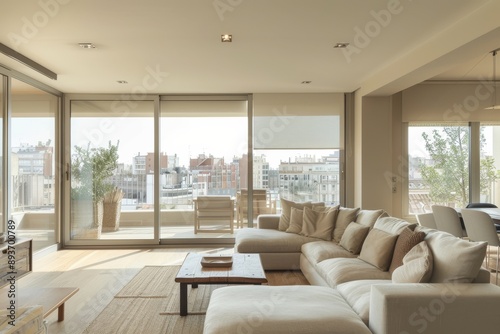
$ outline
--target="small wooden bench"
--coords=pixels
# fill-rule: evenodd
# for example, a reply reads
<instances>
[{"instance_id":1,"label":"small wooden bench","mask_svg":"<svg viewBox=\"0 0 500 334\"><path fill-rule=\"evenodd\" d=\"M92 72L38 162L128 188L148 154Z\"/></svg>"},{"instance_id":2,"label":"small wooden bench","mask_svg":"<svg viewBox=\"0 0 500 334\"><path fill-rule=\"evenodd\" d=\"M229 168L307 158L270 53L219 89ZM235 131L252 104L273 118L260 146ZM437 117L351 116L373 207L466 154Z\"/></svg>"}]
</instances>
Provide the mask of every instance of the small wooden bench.
<instances>
[{"instance_id":1,"label":"small wooden bench","mask_svg":"<svg viewBox=\"0 0 500 334\"><path fill-rule=\"evenodd\" d=\"M34 305L42 305L43 309L43 317L45 318L58 308L58 321L64 321L64 303L80 289L72 287L70 288L23 288L17 287L16 294L16 308ZM0 300L0 308L5 309L9 306L10 300L8 297L8 287L5 287L0 290L0 294L2 297Z\"/></svg>"}]
</instances>

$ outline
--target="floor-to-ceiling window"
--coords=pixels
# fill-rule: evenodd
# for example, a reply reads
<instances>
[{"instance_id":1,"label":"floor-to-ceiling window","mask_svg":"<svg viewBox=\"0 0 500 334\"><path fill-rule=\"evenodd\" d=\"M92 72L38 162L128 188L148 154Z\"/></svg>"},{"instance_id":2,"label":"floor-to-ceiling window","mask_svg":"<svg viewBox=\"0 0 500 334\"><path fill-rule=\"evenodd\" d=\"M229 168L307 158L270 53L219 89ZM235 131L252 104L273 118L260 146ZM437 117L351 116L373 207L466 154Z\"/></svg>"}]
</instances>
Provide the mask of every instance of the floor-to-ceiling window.
<instances>
[{"instance_id":1,"label":"floor-to-ceiling window","mask_svg":"<svg viewBox=\"0 0 500 334\"><path fill-rule=\"evenodd\" d=\"M268 189L279 213L280 207L280 198L301 202L309 201L316 202L323 202L328 205L336 205L342 203L342 165L344 98L343 94L254 94L254 121L253 184L255 188L263 187Z\"/></svg>"},{"instance_id":2,"label":"floor-to-ceiling window","mask_svg":"<svg viewBox=\"0 0 500 334\"><path fill-rule=\"evenodd\" d=\"M248 123L247 96L197 97L163 96L161 102L160 135L160 169L159 196L161 211L161 238L192 238L194 234L194 202L198 196L209 195L229 196L234 200L236 213L239 205L247 205L237 201L238 195L248 176ZM218 220L205 224L204 230L220 229ZM213 237L213 234L200 233L198 237Z\"/></svg>"},{"instance_id":3,"label":"floor-to-ceiling window","mask_svg":"<svg viewBox=\"0 0 500 334\"><path fill-rule=\"evenodd\" d=\"M470 132L467 124L454 125L450 124L438 124L426 125L410 124L408 131L408 154L409 158L408 187L408 195L409 201L408 210L411 215L432 211L432 205L437 204L455 207L464 207L469 201L469 140Z\"/></svg>"},{"instance_id":4,"label":"floor-to-ceiling window","mask_svg":"<svg viewBox=\"0 0 500 334\"><path fill-rule=\"evenodd\" d=\"M479 131L471 131L470 124L434 124L430 125L416 124L410 124L408 128L408 214L412 215L432 211L432 205L437 204L460 208L467 206L471 202L493 203L500 207L498 192L499 188L500 152L497 144L500 138L500 129L495 125L477 123ZM477 165L478 169L470 169L473 165ZM470 198L473 193L477 194L474 199ZM472 157L477 157L475 162ZM477 170L474 175L473 170Z\"/></svg>"},{"instance_id":5,"label":"floor-to-ceiling window","mask_svg":"<svg viewBox=\"0 0 500 334\"><path fill-rule=\"evenodd\" d=\"M154 101L116 100L108 101L88 100L72 100L70 104L70 149L71 153L70 162L71 183L70 192L70 218L69 237L73 240L154 239L154 207L155 203L154 192L154 137Z\"/></svg>"},{"instance_id":6,"label":"floor-to-ceiling window","mask_svg":"<svg viewBox=\"0 0 500 334\"><path fill-rule=\"evenodd\" d=\"M481 125L480 158L480 193L479 202L484 203L491 203L500 207L500 126L495 124L490 124L486 123Z\"/></svg>"},{"instance_id":7,"label":"floor-to-ceiling window","mask_svg":"<svg viewBox=\"0 0 500 334\"><path fill-rule=\"evenodd\" d=\"M124 101L109 95L107 101L88 95L70 95L67 102L69 131L66 135L69 178L66 200L68 226L66 236L69 245L94 244L169 243L184 242L226 242L234 239L234 233L207 233L209 229L220 230L219 222L207 223L203 232L194 234L195 206L198 196L207 195L227 196L234 201L234 226L251 226L259 213L280 213L280 197L300 201L324 202L330 205L342 203L343 94L271 94L263 99L258 97L254 108L252 94L219 96L161 95L151 97L151 101Z\"/></svg>"},{"instance_id":8,"label":"floor-to-ceiling window","mask_svg":"<svg viewBox=\"0 0 500 334\"><path fill-rule=\"evenodd\" d=\"M59 109L59 98L55 96L16 79L11 79L10 156L10 202L12 219L16 222L17 235L32 238L35 251L57 243L60 238L55 234L59 231L56 207L58 203L57 197L58 193L56 174L56 115Z\"/></svg>"}]
</instances>

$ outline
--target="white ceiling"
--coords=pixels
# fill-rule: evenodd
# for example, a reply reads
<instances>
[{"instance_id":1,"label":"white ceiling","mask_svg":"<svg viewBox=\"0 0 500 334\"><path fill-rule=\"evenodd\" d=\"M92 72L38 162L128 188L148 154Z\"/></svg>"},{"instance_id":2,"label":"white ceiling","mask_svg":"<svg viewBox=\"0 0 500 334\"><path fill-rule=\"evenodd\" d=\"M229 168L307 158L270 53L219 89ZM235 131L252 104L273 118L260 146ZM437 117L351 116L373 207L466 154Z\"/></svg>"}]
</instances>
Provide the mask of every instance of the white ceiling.
<instances>
[{"instance_id":1,"label":"white ceiling","mask_svg":"<svg viewBox=\"0 0 500 334\"><path fill-rule=\"evenodd\" d=\"M391 94L425 80L475 80L491 78L492 64L490 51L500 47L500 0L295 0L61 0L0 0L0 42L58 74L58 80L51 80L0 53L0 64L25 74L66 93L248 93L271 92L350 92L359 89L365 94ZM93 42L98 48L86 50L78 47L79 42ZM233 43L220 43L220 34L233 34ZM335 42L347 42L351 45L345 50L332 48ZM118 84L116 80L126 80L128 84ZM300 84L307 79L311 84Z\"/></svg>"}]
</instances>

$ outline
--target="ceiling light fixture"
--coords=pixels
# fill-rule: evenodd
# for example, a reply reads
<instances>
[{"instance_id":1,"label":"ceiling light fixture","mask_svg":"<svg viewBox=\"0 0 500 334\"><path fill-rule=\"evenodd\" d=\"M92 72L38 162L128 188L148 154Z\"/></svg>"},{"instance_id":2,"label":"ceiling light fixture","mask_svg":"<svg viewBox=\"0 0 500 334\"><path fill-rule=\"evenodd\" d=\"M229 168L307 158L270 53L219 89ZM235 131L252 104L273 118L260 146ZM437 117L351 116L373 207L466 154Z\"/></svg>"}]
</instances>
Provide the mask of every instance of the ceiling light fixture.
<instances>
[{"instance_id":1,"label":"ceiling light fixture","mask_svg":"<svg viewBox=\"0 0 500 334\"><path fill-rule=\"evenodd\" d=\"M117 80L117 83L122 84L128 84L128 82L124 80Z\"/></svg>"},{"instance_id":2,"label":"ceiling light fixture","mask_svg":"<svg viewBox=\"0 0 500 334\"><path fill-rule=\"evenodd\" d=\"M88 49L92 49L97 47L92 43L79 43L79 45L81 48Z\"/></svg>"},{"instance_id":3,"label":"ceiling light fixture","mask_svg":"<svg viewBox=\"0 0 500 334\"><path fill-rule=\"evenodd\" d=\"M301 84L309 84L312 82L310 81L305 80L307 81L302 81Z\"/></svg>"},{"instance_id":4,"label":"ceiling light fixture","mask_svg":"<svg viewBox=\"0 0 500 334\"><path fill-rule=\"evenodd\" d=\"M500 51L500 47L498 49L491 51L493 62L493 74L492 83L493 87L492 96L492 102L490 107L485 108L485 109L490 110L496 110L500 109L500 105L497 104L497 89L496 68L496 56L498 51Z\"/></svg>"},{"instance_id":5,"label":"ceiling light fixture","mask_svg":"<svg viewBox=\"0 0 500 334\"><path fill-rule=\"evenodd\" d=\"M348 43L335 43L334 46L334 48L345 48L350 44Z\"/></svg>"},{"instance_id":6,"label":"ceiling light fixture","mask_svg":"<svg viewBox=\"0 0 500 334\"><path fill-rule=\"evenodd\" d=\"M221 35L221 42L232 42L232 35L228 34L225 34Z\"/></svg>"}]
</instances>

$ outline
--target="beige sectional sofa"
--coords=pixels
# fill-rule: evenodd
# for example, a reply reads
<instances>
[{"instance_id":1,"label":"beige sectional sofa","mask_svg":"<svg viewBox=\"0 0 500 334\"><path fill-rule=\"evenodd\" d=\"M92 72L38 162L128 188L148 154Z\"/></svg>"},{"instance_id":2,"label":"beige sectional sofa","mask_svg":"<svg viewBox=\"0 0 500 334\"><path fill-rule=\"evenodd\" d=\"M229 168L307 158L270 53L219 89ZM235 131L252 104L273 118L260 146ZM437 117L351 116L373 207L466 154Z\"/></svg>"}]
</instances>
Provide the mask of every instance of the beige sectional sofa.
<instances>
[{"instance_id":1,"label":"beige sectional sofa","mask_svg":"<svg viewBox=\"0 0 500 334\"><path fill-rule=\"evenodd\" d=\"M205 321L204 333L376 333L380 334L427 333L497 333L500 329L500 288L489 283L490 273L480 267L486 251L486 244L470 242L439 231L427 229L387 215L383 210L362 210L355 208L303 208L288 210L288 215L262 215L258 217L258 227L237 231L235 250L241 253L260 253L265 270L301 270L311 284L307 286L235 286L215 290L211 298ZM292 228L294 223L299 224L298 214L303 215L302 229Z\"/></svg>"}]
</instances>

